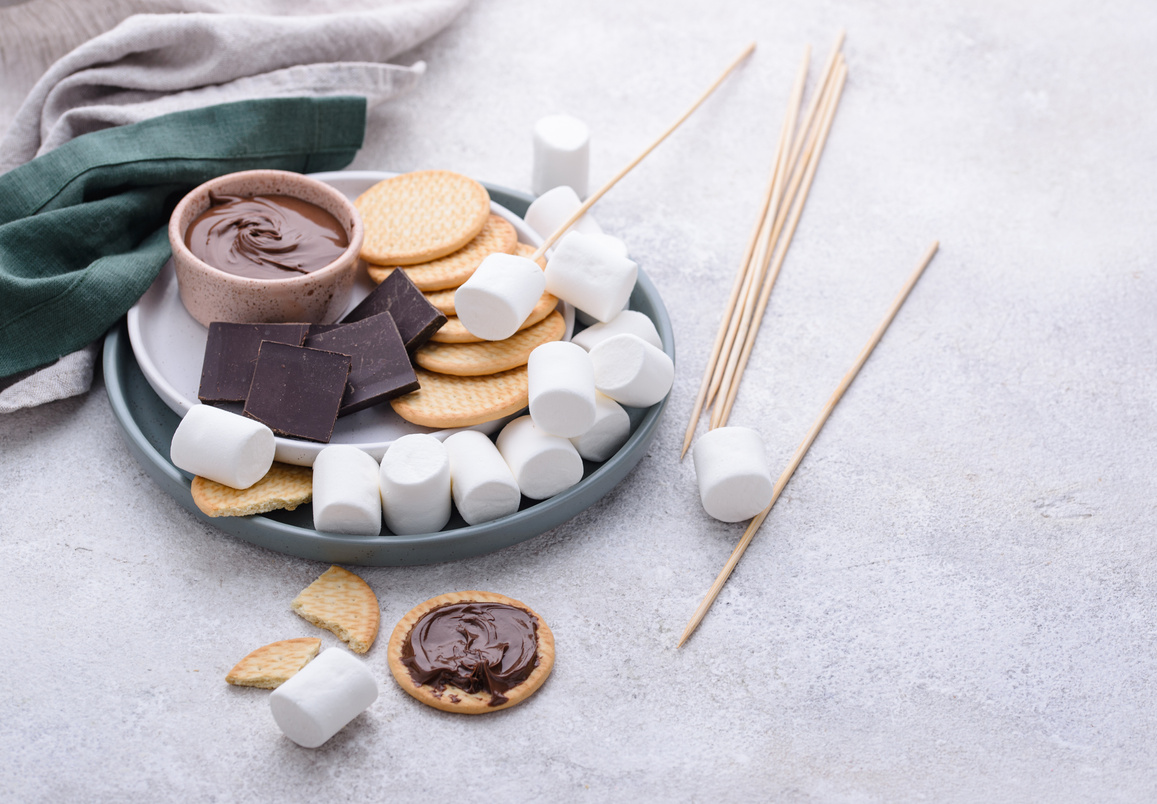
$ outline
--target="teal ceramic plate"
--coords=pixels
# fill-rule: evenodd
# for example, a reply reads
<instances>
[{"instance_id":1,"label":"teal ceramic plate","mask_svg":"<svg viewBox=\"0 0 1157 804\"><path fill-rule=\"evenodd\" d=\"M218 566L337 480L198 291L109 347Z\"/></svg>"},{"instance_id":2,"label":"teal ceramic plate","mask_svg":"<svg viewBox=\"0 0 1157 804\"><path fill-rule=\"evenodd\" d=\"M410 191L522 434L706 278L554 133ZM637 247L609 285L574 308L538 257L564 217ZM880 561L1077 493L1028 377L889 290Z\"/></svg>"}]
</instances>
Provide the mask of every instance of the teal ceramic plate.
<instances>
[{"instance_id":1,"label":"teal ceramic plate","mask_svg":"<svg viewBox=\"0 0 1157 804\"><path fill-rule=\"evenodd\" d=\"M374 566L407 566L444 562L485 554L528 540L557 526L589 507L616 486L644 455L657 430L667 399L647 409L629 409L633 432L624 446L604 464L585 463L582 482L545 502L524 498L519 512L488 523L469 526L455 513L446 529L436 533L408 536L383 535L373 538L323 533L313 530L311 506L247 517L208 518L193 503L190 492L191 476L177 469L169 459L169 445L180 418L155 393L136 362L123 321L105 337L103 356L103 372L112 410L129 450L153 480L195 517L240 539L274 551L327 563ZM673 333L668 315L656 288L641 269L629 308L647 314L656 325L666 352L674 358ZM488 185L493 200L522 217L532 196Z\"/></svg>"}]
</instances>

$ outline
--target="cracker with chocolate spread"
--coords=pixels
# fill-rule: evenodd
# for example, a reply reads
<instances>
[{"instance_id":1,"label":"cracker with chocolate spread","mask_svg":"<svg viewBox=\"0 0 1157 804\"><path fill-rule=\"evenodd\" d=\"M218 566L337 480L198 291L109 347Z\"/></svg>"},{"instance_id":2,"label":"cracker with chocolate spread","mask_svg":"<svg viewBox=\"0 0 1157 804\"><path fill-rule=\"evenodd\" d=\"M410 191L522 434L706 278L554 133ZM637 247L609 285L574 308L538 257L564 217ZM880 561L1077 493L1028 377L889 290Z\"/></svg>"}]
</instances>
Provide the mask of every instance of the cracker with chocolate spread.
<instances>
[{"instance_id":1,"label":"cracker with chocolate spread","mask_svg":"<svg viewBox=\"0 0 1157 804\"><path fill-rule=\"evenodd\" d=\"M391 673L403 690L424 704L449 712L481 714L515 706L537 691L554 667L555 649L553 634L541 617L523 603L500 594L480 591L447 593L424 602L405 615L394 630L389 641L387 657Z\"/></svg>"}]
</instances>

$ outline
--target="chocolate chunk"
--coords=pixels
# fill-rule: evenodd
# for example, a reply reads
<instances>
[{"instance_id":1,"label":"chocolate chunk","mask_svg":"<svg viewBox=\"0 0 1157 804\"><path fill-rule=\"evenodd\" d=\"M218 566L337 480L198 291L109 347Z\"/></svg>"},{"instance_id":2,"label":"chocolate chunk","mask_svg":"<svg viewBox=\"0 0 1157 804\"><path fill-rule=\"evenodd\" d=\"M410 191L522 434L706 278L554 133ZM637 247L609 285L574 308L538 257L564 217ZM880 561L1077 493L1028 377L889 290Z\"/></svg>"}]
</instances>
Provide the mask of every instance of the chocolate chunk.
<instances>
[{"instance_id":1,"label":"chocolate chunk","mask_svg":"<svg viewBox=\"0 0 1157 804\"><path fill-rule=\"evenodd\" d=\"M261 344L251 386L245 403L244 414L264 423L279 435L326 443L330 440L351 367L351 358L346 355L320 350L265 341Z\"/></svg>"},{"instance_id":2,"label":"chocolate chunk","mask_svg":"<svg viewBox=\"0 0 1157 804\"><path fill-rule=\"evenodd\" d=\"M314 335L312 327L304 345L308 347L349 355L353 361L339 413L342 416L418 389L419 385L413 366L391 314L381 313Z\"/></svg>"},{"instance_id":3,"label":"chocolate chunk","mask_svg":"<svg viewBox=\"0 0 1157 804\"><path fill-rule=\"evenodd\" d=\"M198 396L204 403L237 402L244 401L249 391L260 345L263 340L301 346L310 328L310 324L296 323L259 324L212 322L209 327Z\"/></svg>"},{"instance_id":4,"label":"chocolate chunk","mask_svg":"<svg viewBox=\"0 0 1157 804\"><path fill-rule=\"evenodd\" d=\"M424 295L405 274L402 269L395 270L343 319L343 323L355 322L388 311L393 318L407 350L411 353L426 342L437 330L447 322L447 317L427 300Z\"/></svg>"},{"instance_id":5,"label":"chocolate chunk","mask_svg":"<svg viewBox=\"0 0 1157 804\"><path fill-rule=\"evenodd\" d=\"M321 324L315 323L311 323L306 338L308 338L329 332L345 325L341 323Z\"/></svg>"}]
</instances>

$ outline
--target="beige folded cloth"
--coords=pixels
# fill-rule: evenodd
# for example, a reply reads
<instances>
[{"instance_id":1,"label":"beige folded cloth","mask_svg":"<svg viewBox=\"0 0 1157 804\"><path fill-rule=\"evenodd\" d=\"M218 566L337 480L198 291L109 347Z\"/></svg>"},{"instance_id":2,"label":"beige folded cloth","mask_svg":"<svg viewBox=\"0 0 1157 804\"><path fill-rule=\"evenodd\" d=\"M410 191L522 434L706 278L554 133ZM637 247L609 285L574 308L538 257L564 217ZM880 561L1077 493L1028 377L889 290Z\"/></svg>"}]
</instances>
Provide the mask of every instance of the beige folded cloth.
<instances>
[{"instance_id":1,"label":"beige folded cloth","mask_svg":"<svg viewBox=\"0 0 1157 804\"><path fill-rule=\"evenodd\" d=\"M0 124L10 122L0 144L0 175L78 136L180 110L256 98L298 96L361 95L372 105L411 89L425 71L424 63L402 66L385 63L421 43L450 23L467 4L467 0L313 0L309 3L257 0L245 3L246 14L223 13L239 6L228 0L91 0L79 14L73 0L35 0L0 10L0 60L6 75L0 86ZM0 382L0 414L81 393L90 388L96 344L25 376Z\"/></svg>"}]
</instances>

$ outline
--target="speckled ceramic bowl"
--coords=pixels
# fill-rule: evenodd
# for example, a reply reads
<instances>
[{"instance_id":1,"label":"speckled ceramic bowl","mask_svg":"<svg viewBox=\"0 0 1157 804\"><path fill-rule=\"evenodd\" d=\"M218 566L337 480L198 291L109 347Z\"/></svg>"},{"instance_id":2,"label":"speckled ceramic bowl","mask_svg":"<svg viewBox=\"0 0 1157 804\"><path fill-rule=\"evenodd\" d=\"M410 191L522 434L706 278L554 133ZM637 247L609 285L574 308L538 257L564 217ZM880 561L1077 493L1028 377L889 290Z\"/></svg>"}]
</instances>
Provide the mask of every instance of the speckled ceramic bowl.
<instances>
[{"instance_id":1,"label":"speckled ceramic bowl","mask_svg":"<svg viewBox=\"0 0 1157 804\"><path fill-rule=\"evenodd\" d=\"M319 181L297 173L273 170L254 170L229 174L213 179L194 189L179 202L171 216L168 231L181 301L195 319L206 326L213 321L244 322L295 322L328 323L335 321L346 308L356 278L364 232L360 216L351 202L339 191ZM186 230L197 217L209 207L211 193L245 196L264 195L286 195L314 204L335 216L349 237L349 245L337 260L310 273L283 279L260 279L241 276L214 268L193 255L184 241Z\"/></svg>"}]
</instances>

